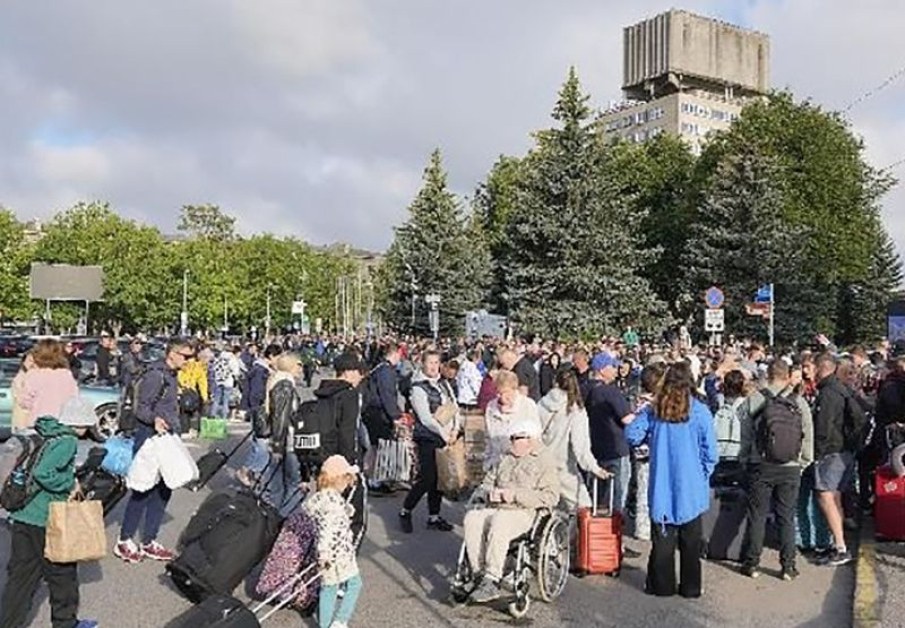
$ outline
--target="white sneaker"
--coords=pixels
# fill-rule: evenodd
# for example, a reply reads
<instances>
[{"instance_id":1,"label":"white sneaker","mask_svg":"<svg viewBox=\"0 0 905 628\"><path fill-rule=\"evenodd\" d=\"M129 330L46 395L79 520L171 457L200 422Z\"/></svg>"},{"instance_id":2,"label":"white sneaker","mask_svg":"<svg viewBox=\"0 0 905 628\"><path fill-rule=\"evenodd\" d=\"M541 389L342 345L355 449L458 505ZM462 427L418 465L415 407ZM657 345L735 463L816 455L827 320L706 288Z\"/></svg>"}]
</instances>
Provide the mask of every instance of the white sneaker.
<instances>
[{"instance_id":1,"label":"white sneaker","mask_svg":"<svg viewBox=\"0 0 905 628\"><path fill-rule=\"evenodd\" d=\"M333 622L330 626L330 628L348 628L348 624L347 624L343 622Z\"/></svg>"}]
</instances>

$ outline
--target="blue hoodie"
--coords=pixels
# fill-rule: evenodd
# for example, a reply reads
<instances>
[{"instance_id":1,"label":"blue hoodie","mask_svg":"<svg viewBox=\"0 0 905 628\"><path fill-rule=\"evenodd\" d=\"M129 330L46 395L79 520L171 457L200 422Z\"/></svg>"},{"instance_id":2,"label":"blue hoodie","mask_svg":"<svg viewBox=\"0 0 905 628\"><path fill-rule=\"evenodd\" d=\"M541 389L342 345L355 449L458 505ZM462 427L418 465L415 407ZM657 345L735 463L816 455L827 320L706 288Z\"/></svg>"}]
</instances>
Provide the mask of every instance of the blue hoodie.
<instances>
[{"instance_id":1,"label":"blue hoodie","mask_svg":"<svg viewBox=\"0 0 905 628\"><path fill-rule=\"evenodd\" d=\"M625 436L631 445L636 446L648 441L650 449L649 507L652 521L662 524L681 525L692 521L710 508L709 479L718 460L718 450L712 415L707 406L696 399L692 399L689 419L682 423L668 423L657 418L651 406L640 410L635 419L625 430Z\"/></svg>"}]
</instances>

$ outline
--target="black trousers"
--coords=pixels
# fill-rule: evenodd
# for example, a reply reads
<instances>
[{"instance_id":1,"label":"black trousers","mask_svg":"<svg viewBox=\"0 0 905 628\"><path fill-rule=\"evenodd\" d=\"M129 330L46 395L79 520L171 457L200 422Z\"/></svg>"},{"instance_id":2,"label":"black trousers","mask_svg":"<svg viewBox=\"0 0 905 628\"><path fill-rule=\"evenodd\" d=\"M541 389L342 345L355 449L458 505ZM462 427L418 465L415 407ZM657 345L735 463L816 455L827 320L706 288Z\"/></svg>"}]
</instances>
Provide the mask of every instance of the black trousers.
<instances>
[{"instance_id":1,"label":"black trousers","mask_svg":"<svg viewBox=\"0 0 905 628\"><path fill-rule=\"evenodd\" d=\"M348 499L351 492L351 498L350 503L354 509L351 519L351 529L353 533L353 539L358 543L355 550L360 550L361 542L366 531L366 524L365 511L367 502L366 498L367 486L367 480L363 474L359 474L357 482L355 486L347 490L344 496Z\"/></svg>"},{"instance_id":2,"label":"black trousers","mask_svg":"<svg viewBox=\"0 0 905 628\"><path fill-rule=\"evenodd\" d=\"M759 565L764 543L766 520L772 504L775 505L775 515L779 529L781 545L780 552L780 562L782 567L787 569L795 566L796 551L795 538L796 515L801 478L801 469L797 466L790 467L766 463L761 463L749 469L749 481L747 526L743 548L743 565L754 567Z\"/></svg>"},{"instance_id":3,"label":"black trousers","mask_svg":"<svg viewBox=\"0 0 905 628\"><path fill-rule=\"evenodd\" d=\"M677 592L684 597L694 598L700 596L702 585L702 574L701 555L703 526L701 516L682 525L667 525L651 520L652 549L649 558L646 591L651 594L659 596L671 596L677 593L675 555L677 547L680 555L680 581Z\"/></svg>"},{"instance_id":4,"label":"black trousers","mask_svg":"<svg viewBox=\"0 0 905 628\"><path fill-rule=\"evenodd\" d=\"M33 598L41 579L47 583L49 591L52 623L53 628L72 628L76 625L79 602L79 587L76 563L56 564L44 559L45 537L45 528L15 522L11 522L11 548L7 571L8 576L0 605L0 628L24 628L31 607Z\"/></svg>"},{"instance_id":5,"label":"black trousers","mask_svg":"<svg viewBox=\"0 0 905 628\"><path fill-rule=\"evenodd\" d=\"M403 508L409 511L414 509L426 492L428 499L428 505L429 515L439 515L442 501L442 495L437 488L438 480L438 474L436 460L436 450L444 446L432 441L419 440L417 443L420 468L420 476L405 498Z\"/></svg>"}]
</instances>

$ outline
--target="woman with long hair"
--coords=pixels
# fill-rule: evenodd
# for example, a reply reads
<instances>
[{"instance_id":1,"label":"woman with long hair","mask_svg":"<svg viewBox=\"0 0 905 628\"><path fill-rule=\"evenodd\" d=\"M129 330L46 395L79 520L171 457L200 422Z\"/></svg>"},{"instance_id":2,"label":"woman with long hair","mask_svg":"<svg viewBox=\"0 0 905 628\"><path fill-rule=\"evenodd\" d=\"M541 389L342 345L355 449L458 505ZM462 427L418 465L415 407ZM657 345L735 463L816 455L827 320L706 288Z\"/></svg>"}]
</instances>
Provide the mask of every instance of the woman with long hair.
<instances>
[{"instance_id":1,"label":"woman with long hair","mask_svg":"<svg viewBox=\"0 0 905 628\"><path fill-rule=\"evenodd\" d=\"M47 416L58 417L65 402L78 395L78 386L69 366L69 361L62 343L52 339L42 339L30 351L33 366L26 371L16 395L17 410L24 415L24 424L19 426L20 429L32 428L39 417Z\"/></svg>"},{"instance_id":2,"label":"woman with long hair","mask_svg":"<svg viewBox=\"0 0 905 628\"><path fill-rule=\"evenodd\" d=\"M625 435L631 445L639 445L647 439L650 449L650 471L649 504L653 544L649 559L645 592L659 596L671 596L677 593L687 598L700 598L702 587L701 550L702 538L702 516L710 507L709 479L718 460L718 451L712 415L706 405L694 395L695 385L689 364L679 361L668 368L653 404L640 411L633 422L626 428ZM676 587L675 556L677 546L680 554L680 581Z\"/></svg>"},{"instance_id":3,"label":"woman with long hair","mask_svg":"<svg viewBox=\"0 0 905 628\"><path fill-rule=\"evenodd\" d=\"M569 509L590 506L590 498L587 489L579 476L579 469L603 479L609 478L610 474L599 466L591 450L588 416L581 397L577 379L571 369L567 367L558 369L554 380L555 386L538 402L538 410L541 426L543 443L557 461L559 469L561 503L565 503Z\"/></svg>"}]
</instances>

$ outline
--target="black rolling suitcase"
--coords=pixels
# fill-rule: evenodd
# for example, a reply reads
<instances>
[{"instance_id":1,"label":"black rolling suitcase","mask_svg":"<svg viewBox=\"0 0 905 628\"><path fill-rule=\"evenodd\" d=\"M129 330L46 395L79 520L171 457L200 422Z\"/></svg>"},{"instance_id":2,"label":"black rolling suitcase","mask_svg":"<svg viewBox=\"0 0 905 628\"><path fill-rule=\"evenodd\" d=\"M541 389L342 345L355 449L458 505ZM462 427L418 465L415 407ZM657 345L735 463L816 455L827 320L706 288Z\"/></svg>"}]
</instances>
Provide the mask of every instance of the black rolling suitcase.
<instances>
[{"instance_id":1,"label":"black rolling suitcase","mask_svg":"<svg viewBox=\"0 0 905 628\"><path fill-rule=\"evenodd\" d=\"M322 574L315 569L316 564L298 573L281 586L269 597L250 610L240 601L227 595L212 595L168 623L164 628L259 628L271 616L295 599L294 589L300 582L303 589L311 586ZM281 598L283 599L269 610L263 613L266 606Z\"/></svg>"},{"instance_id":2,"label":"black rolling suitcase","mask_svg":"<svg viewBox=\"0 0 905 628\"><path fill-rule=\"evenodd\" d=\"M281 519L276 509L262 501L251 489L231 489L212 492L193 516L179 539L177 558L167 565L166 569L175 585L187 598L196 603L214 594L228 596L269 552L279 532Z\"/></svg>"},{"instance_id":3,"label":"black rolling suitcase","mask_svg":"<svg viewBox=\"0 0 905 628\"><path fill-rule=\"evenodd\" d=\"M710 509L703 517L704 557L715 560L741 561L747 514L747 493L742 487L733 486L729 487L718 487L711 489L711 502Z\"/></svg>"},{"instance_id":4,"label":"black rolling suitcase","mask_svg":"<svg viewBox=\"0 0 905 628\"><path fill-rule=\"evenodd\" d=\"M101 501L104 516L108 515L124 497L127 492L124 478L110 473L101 467L101 463L106 453L105 449L100 447L90 449L87 459L76 471L75 477L79 484L86 499Z\"/></svg>"},{"instance_id":5,"label":"black rolling suitcase","mask_svg":"<svg viewBox=\"0 0 905 628\"><path fill-rule=\"evenodd\" d=\"M238 444L227 453L218 448L214 449L201 457L196 463L199 470L199 478L185 486L193 491L197 491L205 486L212 478L221 469L226 465L228 461L252 435L251 430Z\"/></svg>"}]
</instances>

